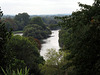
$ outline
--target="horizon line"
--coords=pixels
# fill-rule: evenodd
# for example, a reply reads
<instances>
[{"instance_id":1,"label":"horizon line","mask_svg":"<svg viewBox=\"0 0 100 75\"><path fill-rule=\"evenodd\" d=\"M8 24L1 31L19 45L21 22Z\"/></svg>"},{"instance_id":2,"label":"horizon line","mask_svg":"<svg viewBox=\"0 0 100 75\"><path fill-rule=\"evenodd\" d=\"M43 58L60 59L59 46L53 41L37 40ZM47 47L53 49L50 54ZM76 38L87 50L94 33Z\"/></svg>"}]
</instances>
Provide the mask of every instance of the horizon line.
<instances>
[{"instance_id":1,"label":"horizon line","mask_svg":"<svg viewBox=\"0 0 100 75\"><path fill-rule=\"evenodd\" d=\"M36 16L41 15L72 15L70 14L27 14L29 15L33 16L31 15L38 15ZM14 16L19 14L20 13L16 14L3 14L3 16ZM22 12L25 13L27 12Z\"/></svg>"}]
</instances>

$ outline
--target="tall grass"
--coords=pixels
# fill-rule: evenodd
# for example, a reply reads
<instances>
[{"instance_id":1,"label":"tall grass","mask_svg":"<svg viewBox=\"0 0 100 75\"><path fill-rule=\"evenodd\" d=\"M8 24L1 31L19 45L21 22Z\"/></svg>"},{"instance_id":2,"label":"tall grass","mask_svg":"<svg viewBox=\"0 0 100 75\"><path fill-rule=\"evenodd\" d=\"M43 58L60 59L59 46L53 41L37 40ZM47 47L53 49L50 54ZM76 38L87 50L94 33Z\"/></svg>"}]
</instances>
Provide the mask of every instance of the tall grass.
<instances>
[{"instance_id":1,"label":"tall grass","mask_svg":"<svg viewBox=\"0 0 100 75\"><path fill-rule=\"evenodd\" d=\"M29 70L26 66L24 70L20 69L21 70L17 69L17 71L11 70L12 69L8 69L5 71L1 66L2 72L3 70L4 75L29 75Z\"/></svg>"}]
</instances>

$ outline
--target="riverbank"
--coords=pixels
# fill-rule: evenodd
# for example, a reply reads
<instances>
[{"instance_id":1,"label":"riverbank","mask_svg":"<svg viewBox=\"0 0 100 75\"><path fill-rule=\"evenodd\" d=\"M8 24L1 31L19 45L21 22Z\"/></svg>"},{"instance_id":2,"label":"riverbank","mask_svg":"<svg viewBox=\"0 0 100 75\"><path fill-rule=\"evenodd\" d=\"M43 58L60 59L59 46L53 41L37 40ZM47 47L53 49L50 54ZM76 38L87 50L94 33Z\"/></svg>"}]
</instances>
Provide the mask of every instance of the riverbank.
<instances>
[{"instance_id":1,"label":"riverbank","mask_svg":"<svg viewBox=\"0 0 100 75\"><path fill-rule=\"evenodd\" d=\"M13 34L23 33L23 31L13 31Z\"/></svg>"},{"instance_id":2,"label":"riverbank","mask_svg":"<svg viewBox=\"0 0 100 75\"><path fill-rule=\"evenodd\" d=\"M13 33L14 35L18 35L22 36L23 35L23 31L14 31Z\"/></svg>"}]
</instances>

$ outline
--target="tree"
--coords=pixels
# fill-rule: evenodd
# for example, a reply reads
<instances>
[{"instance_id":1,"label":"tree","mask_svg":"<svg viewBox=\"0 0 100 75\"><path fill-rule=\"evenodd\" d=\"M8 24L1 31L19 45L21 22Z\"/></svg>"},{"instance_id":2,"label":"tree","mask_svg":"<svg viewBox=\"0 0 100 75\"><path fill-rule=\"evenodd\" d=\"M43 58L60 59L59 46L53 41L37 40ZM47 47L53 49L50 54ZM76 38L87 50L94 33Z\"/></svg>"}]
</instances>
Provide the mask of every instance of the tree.
<instances>
[{"instance_id":1,"label":"tree","mask_svg":"<svg viewBox=\"0 0 100 75\"><path fill-rule=\"evenodd\" d=\"M1 18L3 15L2 11L1 10L0 8L0 67L3 67L5 69L7 65L7 58L5 57L6 53L6 44L9 40L11 36L11 31L7 31L7 28L6 28L4 23L2 22ZM1 70L0 68L0 72L1 74Z\"/></svg>"},{"instance_id":2,"label":"tree","mask_svg":"<svg viewBox=\"0 0 100 75\"><path fill-rule=\"evenodd\" d=\"M6 18L2 20L5 22L5 27L6 25L7 30L13 29L13 31L14 31L18 30L18 26L17 22L13 19L9 18Z\"/></svg>"},{"instance_id":3,"label":"tree","mask_svg":"<svg viewBox=\"0 0 100 75\"><path fill-rule=\"evenodd\" d=\"M31 24L26 26L25 25L23 36L25 36L29 37L30 36L40 40L44 38L47 38L50 33L51 33L49 29L45 28L47 29L42 29L44 28L39 25L35 24Z\"/></svg>"},{"instance_id":4,"label":"tree","mask_svg":"<svg viewBox=\"0 0 100 75\"><path fill-rule=\"evenodd\" d=\"M16 15L14 19L18 22L19 26L19 30L23 30L24 27L28 24L30 19L29 18L30 16L26 13L18 13L20 14Z\"/></svg>"},{"instance_id":5,"label":"tree","mask_svg":"<svg viewBox=\"0 0 100 75\"><path fill-rule=\"evenodd\" d=\"M66 71L61 68L66 64L64 63L66 63L64 59L64 58L66 55L66 53L59 51L58 52L54 49L49 49L45 56L45 60L46 60L44 65L41 65L40 63L41 72L45 75L63 75L65 72Z\"/></svg>"},{"instance_id":6,"label":"tree","mask_svg":"<svg viewBox=\"0 0 100 75\"><path fill-rule=\"evenodd\" d=\"M57 21L55 20L51 20L50 19L49 24L57 24Z\"/></svg>"},{"instance_id":7,"label":"tree","mask_svg":"<svg viewBox=\"0 0 100 75\"><path fill-rule=\"evenodd\" d=\"M30 20L30 24L36 24L40 26L44 29L46 29L46 27L42 19L40 18L42 17L35 17Z\"/></svg>"},{"instance_id":8,"label":"tree","mask_svg":"<svg viewBox=\"0 0 100 75\"><path fill-rule=\"evenodd\" d=\"M62 17L62 30L63 30L67 33L59 34L65 37L62 37L63 47L65 50L69 50L70 51L70 55L67 58L67 60L72 60L72 63L70 64L74 65L73 71L74 69L74 75L99 75L100 73L100 68L99 70L100 64L100 38L99 40L100 36L100 1L98 0L94 0L94 2L92 6L84 4L79 3L79 5L81 8L80 10L72 13L72 15L68 16Z\"/></svg>"},{"instance_id":9,"label":"tree","mask_svg":"<svg viewBox=\"0 0 100 75\"><path fill-rule=\"evenodd\" d=\"M25 68L26 65L28 68L30 68L30 74L40 75L40 70L39 70L38 64L40 64L41 63L42 64L44 60L43 60L43 57L40 56L39 51L36 45L34 42L36 41L33 39L33 40L29 40L29 38L26 38L27 37L19 36L18 34L17 36L12 36L11 40L8 42L8 44L7 44L7 48L9 52L8 52L9 54L7 54L9 56L9 58L11 58L11 60L9 61L9 63L11 65L12 69L15 69L16 70L17 68L20 69L20 68ZM10 57L12 55L12 57ZM9 55L10 54L10 56ZM14 62L15 61L15 62ZM14 65L13 65L14 64Z\"/></svg>"},{"instance_id":10,"label":"tree","mask_svg":"<svg viewBox=\"0 0 100 75\"><path fill-rule=\"evenodd\" d=\"M36 18L31 18L30 23L30 24L24 27L24 31L23 35L26 36L30 37L28 36L30 36L35 38L39 40L43 39L48 37L48 36L51 32L49 28L48 29L42 20L41 17L34 17Z\"/></svg>"},{"instance_id":11,"label":"tree","mask_svg":"<svg viewBox=\"0 0 100 75\"><path fill-rule=\"evenodd\" d=\"M56 24L50 24L48 27L52 30L56 30L61 28Z\"/></svg>"}]
</instances>

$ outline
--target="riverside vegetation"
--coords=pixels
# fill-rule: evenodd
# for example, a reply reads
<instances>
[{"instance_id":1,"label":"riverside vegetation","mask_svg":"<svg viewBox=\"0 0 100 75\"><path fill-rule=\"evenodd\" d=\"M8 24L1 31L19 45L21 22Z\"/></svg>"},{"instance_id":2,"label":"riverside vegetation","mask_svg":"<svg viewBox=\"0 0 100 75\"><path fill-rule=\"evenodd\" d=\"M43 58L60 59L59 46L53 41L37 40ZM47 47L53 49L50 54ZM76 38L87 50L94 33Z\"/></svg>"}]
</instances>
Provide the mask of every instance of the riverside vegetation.
<instances>
[{"instance_id":1,"label":"riverside vegetation","mask_svg":"<svg viewBox=\"0 0 100 75\"><path fill-rule=\"evenodd\" d=\"M66 58L69 62L64 65L64 68L66 68L68 73L68 75L99 75L100 73L100 0L94 0L94 4L93 2L92 6L84 4L79 3L80 8L81 6L80 10L77 11L72 13L72 15L59 18L63 20L62 21L60 24L62 27L59 35L60 39L59 38L60 46L61 46L63 51L66 51L70 53Z\"/></svg>"},{"instance_id":2,"label":"riverside vegetation","mask_svg":"<svg viewBox=\"0 0 100 75\"><path fill-rule=\"evenodd\" d=\"M39 40L47 37L47 33L48 35L50 32L48 29L47 24L46 27L44 23L43 24L44 19L39 17L28 19L24 22L25 21L19 20L19 21L15 18L17 21L15 22L10 22L14 24L10 24L16 26L17 25L13 23L19 22L22 23L19 27L18 29L20 30L24 29L24 36L13 36L10 29L7 27L6 29L6 22L5 24L1 21L2 11L0 11L0 67L2 67L0 70L0 75L4 74L1 72L3 72L8 75L17 75L15 74L21 75L21 74L25 75L25 71L28 75L100 75L100 31L100 0L94 0L94 2L91 6L89 5L79 3L80 9L68 16L60 17L54 17L57 19L63 20L59 23L58 24L61 28L59 35L59 43L62 48L57 52L53 49L48 50L48 52L46 55L46 59L45 61L41 55L40 57L39 51L40 45ZM39 28L38 33L40 29L41 30L43 31L43 35L42 33L39 33L38 37L36 36L34 31ZM14 17L22 16L19 14ZM32 32L32 34L28 34L31 32ZM10 70L10 72L5 70ZM27 66L27 70L25 67ZM49 22L44 22L46 23L48 23ZM29 72L28 70L29 68Z\"/></svg>"},{"instance_id":3,"label":"riverside vegetation","mask_svg":"<svg viewBox=\"0 0 100 75\"><path fill-rule=\"evenodd\" d=\"M3 73L3 71L5 75L18 74L18 75L22 74L26 74L26 67L25 69L26 65L29 70L27 74L32 75L41 75L40 68L39 69L39 64L44 64L44 60L42 56L40 56L41 42L39 42L43 39L48 37L51 32L49 28L43 21L41 17L33 17L29 18L31 17L26 13L20 13L14 17L12 18L2 18L1 20L1 18L3 15L2 11L0 9L0 75L4 74ZM14 33L20 32L19 33L23 31L23 36L15 35L17 36L13 35L12 31L14 31ZM53 19L48 25L52 22L53 24Z\"/></svg>"}]
</instances>

